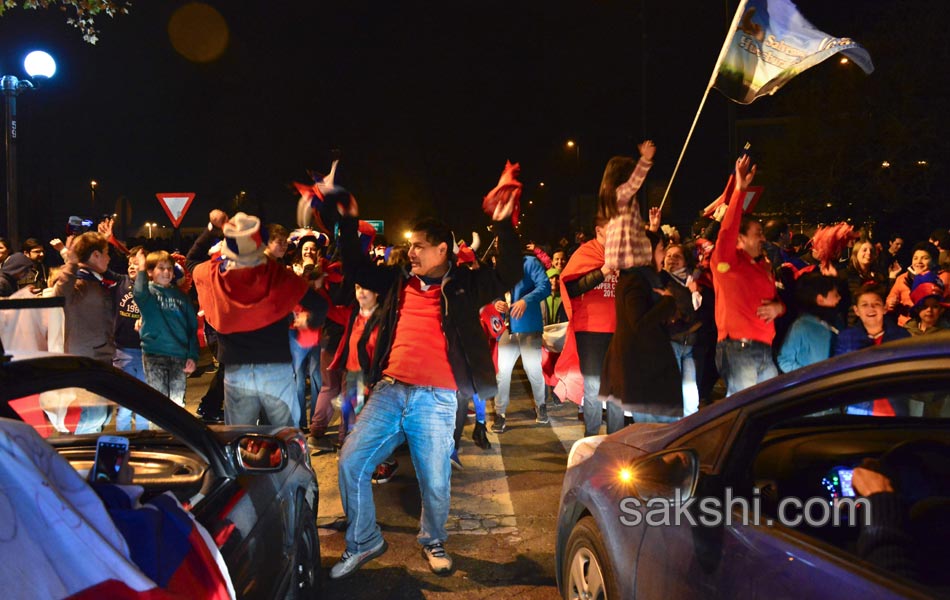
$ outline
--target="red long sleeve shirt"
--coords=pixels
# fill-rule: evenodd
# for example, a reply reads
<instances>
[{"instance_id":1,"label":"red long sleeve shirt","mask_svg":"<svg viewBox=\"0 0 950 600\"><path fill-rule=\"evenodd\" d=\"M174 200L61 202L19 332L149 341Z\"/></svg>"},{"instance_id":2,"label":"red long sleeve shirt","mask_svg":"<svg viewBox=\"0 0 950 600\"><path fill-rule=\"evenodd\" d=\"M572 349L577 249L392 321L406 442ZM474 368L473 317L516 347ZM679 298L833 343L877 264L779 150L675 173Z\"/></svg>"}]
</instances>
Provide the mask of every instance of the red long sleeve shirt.
<instances>
[{"instance_id":1,"label":"red long sleeve shirt","mask_svg":"<svg viewBox=\"0 0 950 600\"><path fill-rule=\"evenodd\" d=\"M758 261L742 249L737 248L744 191L736 189L727 208L711 258L715 299L715 315L719 341L727 339L758 341L770 345L775 337L774 323L765 321L757 316L756 310L765 301L777 300L775 282L770 262L763 254Z\"/></svg>"}]
</instances>

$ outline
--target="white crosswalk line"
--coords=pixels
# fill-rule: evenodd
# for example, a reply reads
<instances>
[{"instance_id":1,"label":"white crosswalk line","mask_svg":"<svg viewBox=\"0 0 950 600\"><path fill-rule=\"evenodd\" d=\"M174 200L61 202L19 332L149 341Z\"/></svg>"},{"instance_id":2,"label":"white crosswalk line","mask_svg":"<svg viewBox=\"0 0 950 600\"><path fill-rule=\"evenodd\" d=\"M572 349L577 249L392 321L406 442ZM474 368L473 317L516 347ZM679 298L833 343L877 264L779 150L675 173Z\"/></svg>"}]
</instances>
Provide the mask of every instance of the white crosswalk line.
<instances>
[{"instance_id":1,"label":"white crosswalk line","mask_svg":"<svg viewBox=\"0 0 950 600\"><path fill-rule=\"evenodd\" d=\"M502 454L504 434L498 435L490 433L491 449L484 450L467 443L462 443L463 452L460 457L465 469L453 471L452 484L452 499L450 511L450 522L453 517L464 519L476 516L480 518L514 517L514 511ZM462 434L462 440L470 440L473 424L468 424Z\"/></svg>"},{"instance_id":2,"label":"white crosswalk line","mask_svg":"<svg viewBox=\"0 0 950 600\"><path fill-rule=\"evenodd\" d=\"M311 462L317 475L319 494L319 499L317 515L317 525L321 526L333 523L344 516L338 481L338 454L334 452L332 456L325 455L311 456Z\"/></svg>"},{"instance_id":3,"label":"white crosswalk line","mask_svg":"<svg viewBox=\"0 0 950 600\"><path fill-rule=\"evenodd\" d=\"M572 410L562 410L558 412L556 417L551 417L551 427L555 434L561 442L565 452L565 462L566 460L566 455L577 440L583 438L584 426L583 422L577 420L574 408L575 405L571 402L566 402Z\"/></svg>"}]
</instances>

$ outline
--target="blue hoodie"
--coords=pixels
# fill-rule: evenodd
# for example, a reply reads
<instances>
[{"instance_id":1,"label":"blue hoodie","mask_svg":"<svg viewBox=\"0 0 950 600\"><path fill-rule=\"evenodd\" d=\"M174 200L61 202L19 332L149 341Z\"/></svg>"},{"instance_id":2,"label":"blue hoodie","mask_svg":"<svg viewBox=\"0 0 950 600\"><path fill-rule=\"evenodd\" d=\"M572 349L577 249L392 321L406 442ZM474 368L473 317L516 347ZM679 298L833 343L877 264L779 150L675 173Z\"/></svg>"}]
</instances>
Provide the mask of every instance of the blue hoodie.
<instances>
[{"instance_id":1,"label":"blue hoodie","mask_svg":"<svg viewBox=\"0 0 950 600\"><path fill-rule=\"evenodd\" d=\"M542 264L535 256L525 256L523 261L524 277L513 287L511 294L513 303L519 300L525 300L527 307L521 318L510 318L510 332L515 333L522 333L541 332L544 326L540 303L550 295L551 291L550 282Z\"/></svg>"}]
</instances>

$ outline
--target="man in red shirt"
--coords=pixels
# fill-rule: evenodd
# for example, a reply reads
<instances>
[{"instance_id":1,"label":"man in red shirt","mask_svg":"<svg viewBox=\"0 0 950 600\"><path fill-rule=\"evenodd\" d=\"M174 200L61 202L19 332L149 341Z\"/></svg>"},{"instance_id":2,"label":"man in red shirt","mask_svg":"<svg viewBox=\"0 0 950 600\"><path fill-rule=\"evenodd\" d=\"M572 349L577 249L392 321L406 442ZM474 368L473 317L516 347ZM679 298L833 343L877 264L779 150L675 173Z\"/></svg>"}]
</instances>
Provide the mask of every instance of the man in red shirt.
<instances>
[{"instance_id":1,"label":"man in red shirt","mask_svg":"<svg viewBox=\"0 0 950 600\"><path fill-rule=\"evenodd\" d=\"M772 268L764 252L764 237L761 223L749 215L742 214L745 191L751 183L756 170L747 155L736 161L735 189L725 213L711 259L715 297L715 317L719 335L716 352L717 367L727 386L727 396L775 376L779 373L772 357L771 345L775 335L774 320L785 312L785 306L778 298Z\"/></svg>"},{"instance_id":2,"label":"man in red shirt","mask_svg":"<svg viewBox=\"0 0 950 600\"><path fill-rule=\"evenodd\" d=\"M408 441L421 491L422 507L418 540L432 572L442 575L452 572L452 560L444 548L451 490L451 464L458 392L466 397L494 397L497 392L494 365L479 320L479 309L512 288L523 276L520 246L512 225L513 195L499 202L492 215L499 251L497 267L473 270L455 267L453 234L446 224L429 218L413 227L408 255L411 268L375 266L360 249L356 231L355 208L340 220L340 241L345 276L357 281L365 269L389 269L393 275L391 288L379 297L381 315L374 354L364 375L373 392L342 449L338 466L341 495L348 522L345 553L329 572L332 579L344 578L388 549L377 522L371 483L375 467L404 442Z\"/></svg>"}]
</instances>

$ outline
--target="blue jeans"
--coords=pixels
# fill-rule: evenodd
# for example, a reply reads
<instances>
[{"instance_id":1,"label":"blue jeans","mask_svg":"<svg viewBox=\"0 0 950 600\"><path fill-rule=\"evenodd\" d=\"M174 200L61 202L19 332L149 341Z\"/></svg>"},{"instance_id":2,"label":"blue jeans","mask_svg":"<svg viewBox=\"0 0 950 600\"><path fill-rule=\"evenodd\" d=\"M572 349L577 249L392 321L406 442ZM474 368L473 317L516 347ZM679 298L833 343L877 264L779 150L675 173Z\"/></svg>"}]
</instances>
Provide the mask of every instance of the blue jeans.
<instances>
[{"instance_id":1,"label":"blue jeans","mask_svg":"<svg viewBox=\"0 0 950 600\"><path fill-rule=\"evenodd\" d=\"M103 426L111 419L111 407L96 405L94 406L85 406L81 408L80 417L75 429L75 434L101 433Z\"/></svg>"},{"instance_id":2,"label":"blue jeans","mask_svg":"<svg viewBox=\"0 0 950 600\"><path fill-rule=\"evenodd\" d=\"M377 384L341 450L339 462L339 484L343 506L348 520L348 527L345 535L347 551L360 552L379 544L382 536L376 517L371 478L378 464L391 455L402 442L408 442L422 497L422 508L418 541L423 545L446 541L447 535L445 527L449 514L451 490L451 464L449 459L453 444L453 431L458 403L455 390L393 383L383 380Z\"/></svg>"},{"instance_id":3,"label":"blue jeans","mask_svg":"<svg viewBox=\"0 0 950 600\"><path fill-rule=\"evenodd\" d=\"M693 346L671 341L671 345L682 377L683 415L685 417L698 411L699 403L699 396L696 378L696 367L693 355Z\"/></svg>"},{"instance_id":4,"label":"blue jeans","mask_svg":"<svg viewBox=\"0 0 950 600\"><path fill-rule=\"evenodd\" d=\"M716 361L717 367L727 386L727 396L777 376L778 370L773 360L770 346L762 342L727 339L718 342L716 349Z\"/></svg>"},{"instance_id":5,"label":"blue jeans","mask_svg":"<svg viewBox=\"0 0 950 600\"><path fill-rule=\"evenodd\" d=\"M632 415L635 423L670 423L678 421L680 418L670 416L647 413L633 412Z\"/></svg>"},{"instance_id":6,"label":"blue jeans","mask_svg":"<svg viewBox=\"0 0 950 600\"><path fill-rule=\"evenodd\" d=\"M523 367L530 383L536 408L545 404L544 381L541 363L541 344L542 340L540 332L520 333L511 333L505 332L498 342L498 371L496 376L498 392L495 402L496 413L501 416L505 416L510 400L511 373L520 354Z\"/></svg>"},{"instance_id":7,"label":"blue jeans","mask_svg":"<svg viewBox=\"0 0 950 600\"><path fill-rule=\"evenodd\" d=\"M225 410L225 424L230 425L257 425L260 412L264 411L271 425L295 427L299 418L294 416L294 411L297 407L294 395L294 385L293 370L290 363L264 363L258 364L225 365L224 382Z\"/></svg>"},{"instance_id":8,"label":"blue jeans","mask_svg":"<svg viewBox=\"0 0 950 600\"><path fill-rule=\"evenodd\" d=\"M300 414L298 421L302 429L309 421L307 417L306 392L306 378L310 377L311 407L311 414L314 413L319 392L322 385L322 379L320 371L320 345L308 348L302 347L297 341L293 331L290 331L290 347L296 385L295 392Z\"/></svg>"},{"instance_id":9,"label":"blue jeans","mask_svg":"<svg viewBox=\"0 0 950 600\"><path fill-rule=\"evenodd\" d=\"M113 366L145 383L146 381L143 363L143 354L141 348L129 348L117 347L113 359ZM126 431L132 429L132 417L135 416L135 430L146 430L150 428L150 422L140 415L133 413L129 408L117 407L116 426L116 431Z\"/></svg>"}]
</instances>

